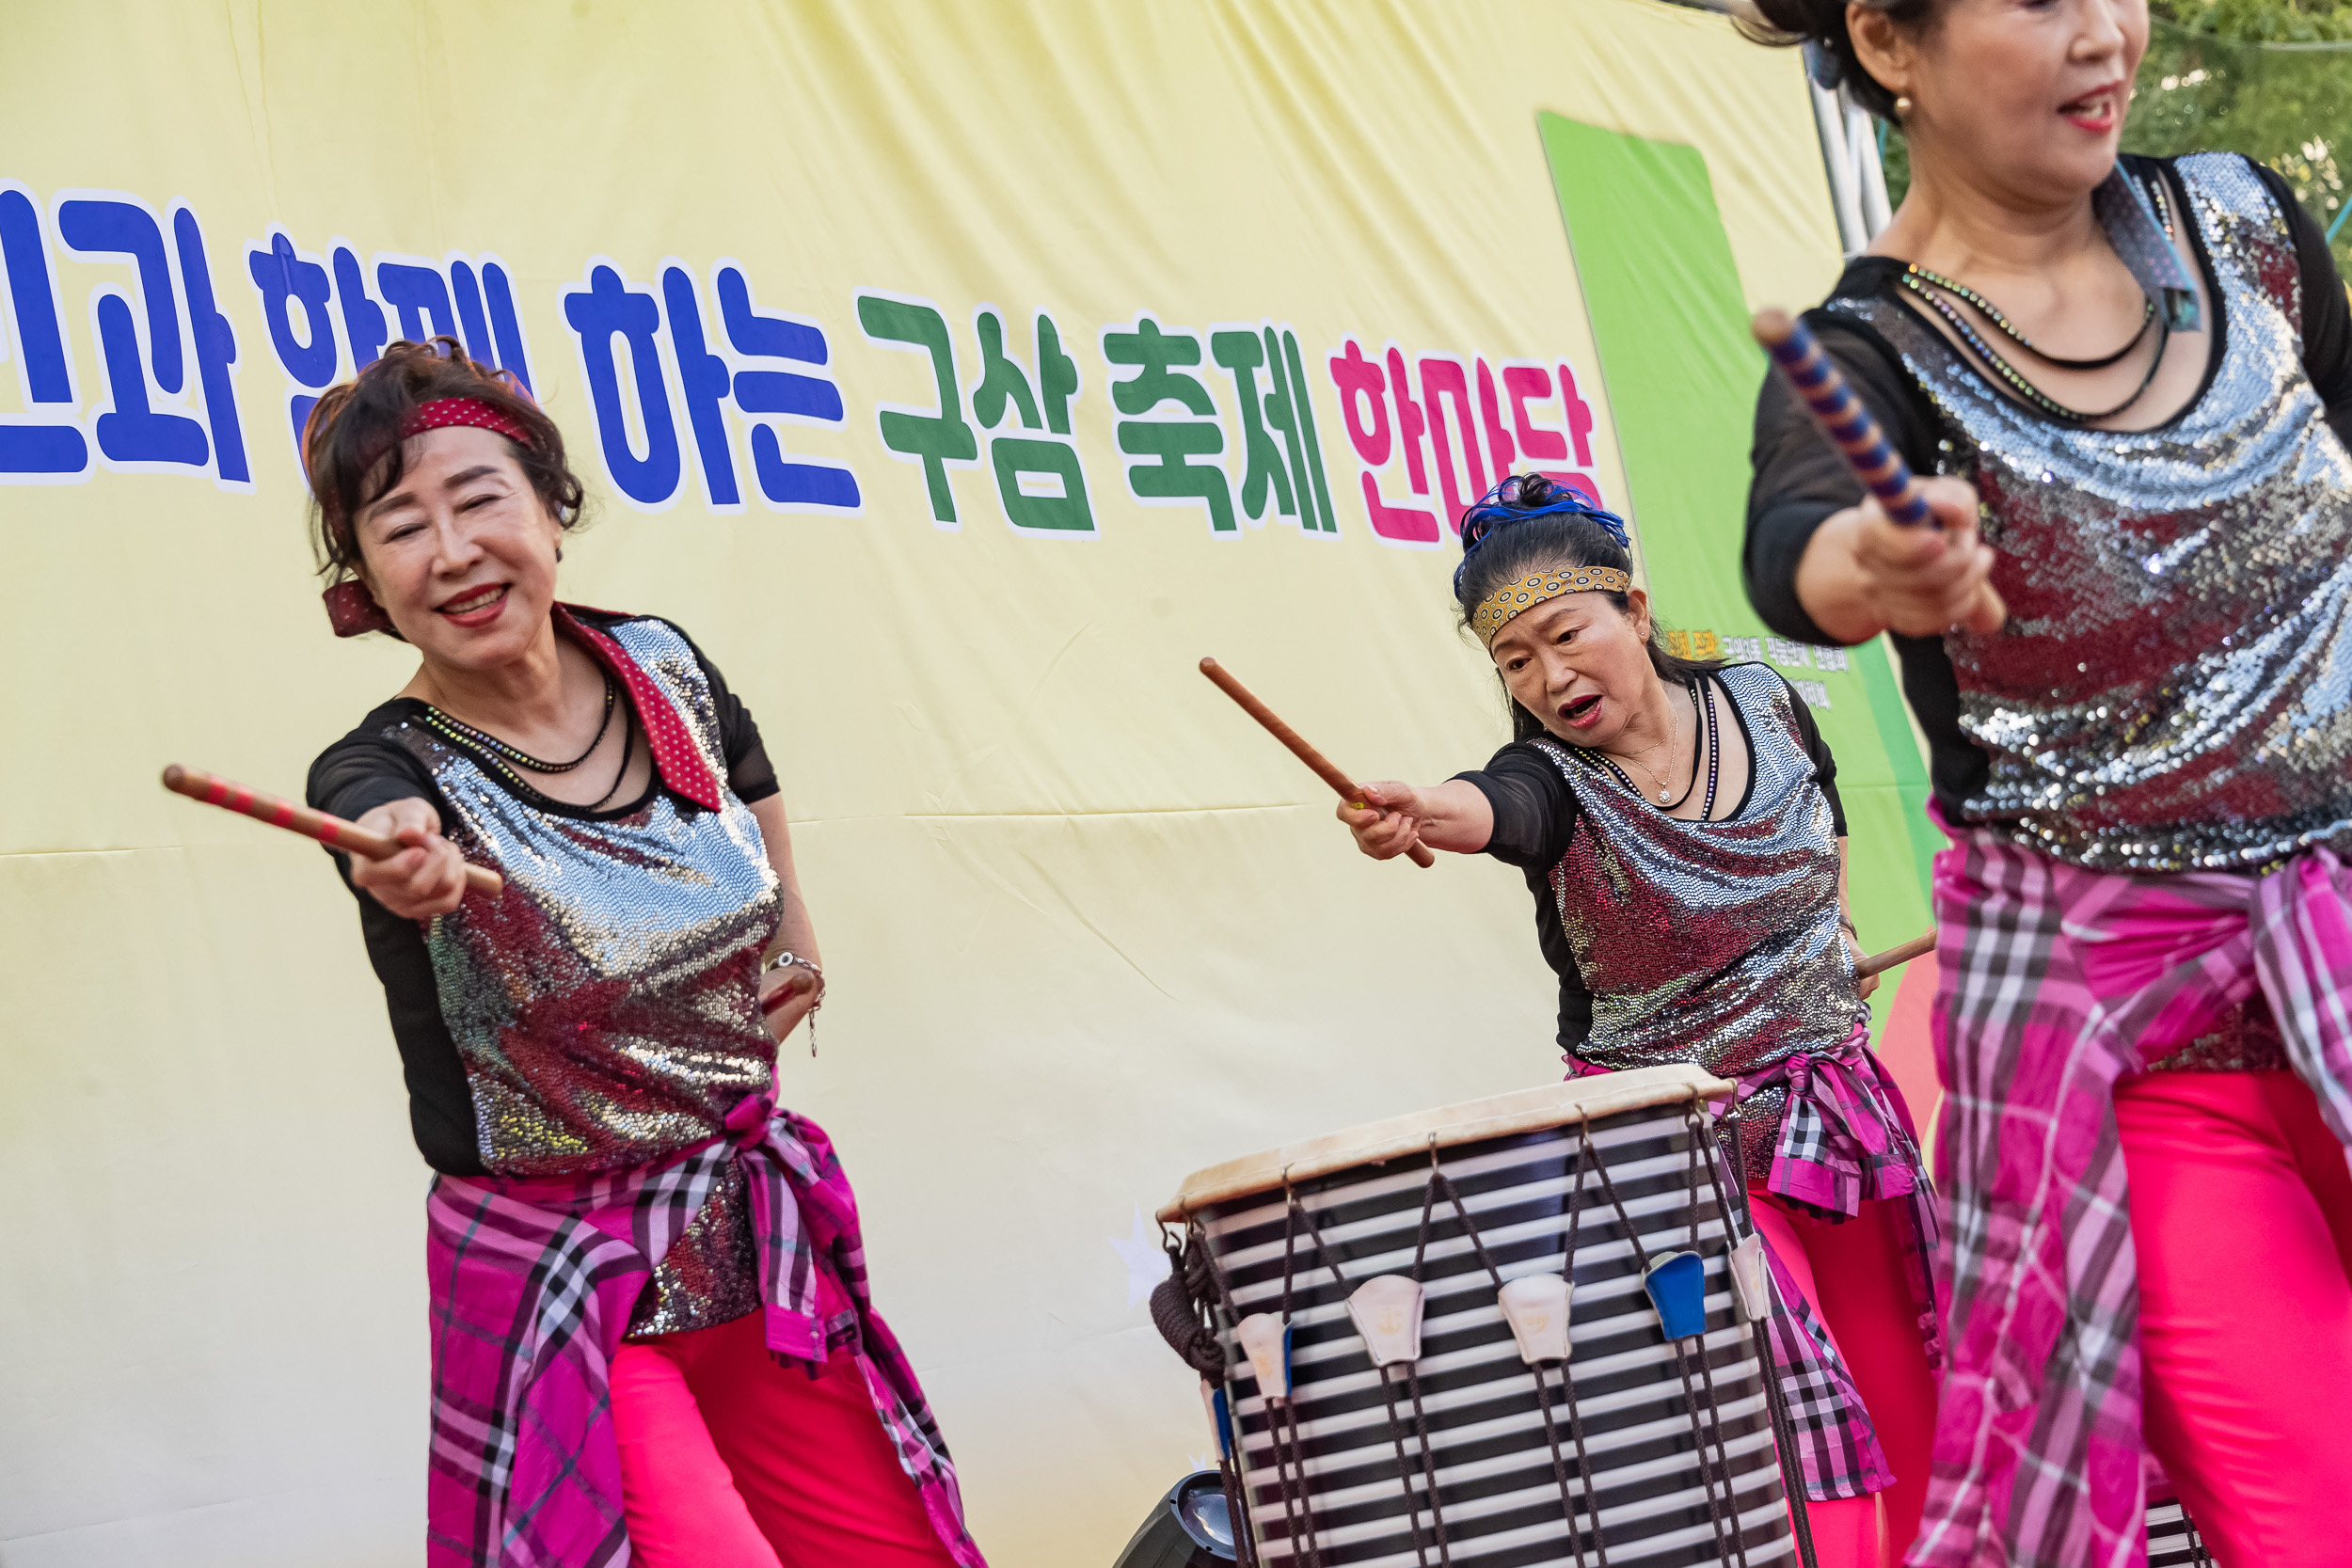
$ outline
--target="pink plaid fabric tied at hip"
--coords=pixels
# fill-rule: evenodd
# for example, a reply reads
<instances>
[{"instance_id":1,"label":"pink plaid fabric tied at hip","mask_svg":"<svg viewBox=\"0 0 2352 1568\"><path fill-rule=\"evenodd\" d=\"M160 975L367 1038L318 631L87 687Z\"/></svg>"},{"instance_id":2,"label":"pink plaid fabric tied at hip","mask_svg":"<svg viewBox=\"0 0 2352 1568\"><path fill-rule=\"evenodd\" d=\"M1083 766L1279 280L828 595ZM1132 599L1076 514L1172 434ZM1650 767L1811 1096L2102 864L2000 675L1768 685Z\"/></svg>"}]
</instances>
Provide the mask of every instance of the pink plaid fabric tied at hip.
<instances>
[{"instance_id":1,"label":"pink plaid fabric tied at hip","mask_svg":"<svg viewBox=\"0 0 2352 1568\"><path fill-rule=\"evenodd\" d=\"M2114 1083L2187 1042L2260 989L2274 1013L2290 1061L2340 1140L2352 1127L2352 876L2329 848L2312 847L2275 873L2103 874L2056 861L1985 830L1950 830L1954 842L1935 863L1941 985L1936 1003L1939 1069L1947 1090L1938 1151L1952 1245L1939 1266L1952 1307L1927 1514L1908 1562L1922 1568L2136 1568L2145 1560L2140 1370L2131 1206L2112 1098Z\"/></svg>"},{"instance_id":2,"label":"pink plaid fabric tied at hip","mask_svg":"<svg viewBox=\"0 0 2352 1568\"><path fill-rule=\"evenodd\" d=\"M433 1315L433 1429L428 1497L428 1568L616 1568L629 1559L607 1383L611 1358L625 1337L632 1307L657 1264L705 1203L728 1161L741 1163L752 1197L766 1341L771 1353L820 1369L839 1350L825 1375L860 1377L944 1546L960 1568L985 1568L964 1527L956 1474L909 1359L869 1303L855 1198L828 1137L816 1124L754 1095L728 1115L725 1132L659 1164L580 1178L437 1178L428 1198L428 1268Z\"/></svg>"}]
</instances>

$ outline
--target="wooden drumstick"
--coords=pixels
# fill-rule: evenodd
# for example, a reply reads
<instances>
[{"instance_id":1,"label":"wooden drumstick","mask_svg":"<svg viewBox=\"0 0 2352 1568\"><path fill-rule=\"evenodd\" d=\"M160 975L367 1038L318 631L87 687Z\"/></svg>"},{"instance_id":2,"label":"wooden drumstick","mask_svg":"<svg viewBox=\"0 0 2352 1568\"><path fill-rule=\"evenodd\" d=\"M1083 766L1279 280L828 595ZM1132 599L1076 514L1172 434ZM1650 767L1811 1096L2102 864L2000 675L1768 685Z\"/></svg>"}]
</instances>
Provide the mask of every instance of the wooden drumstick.
<instances>
[{"instance_id":1,"label":"wooden drumstick","mask_svg":"<svg viewBox=\"0 0 2352 1568\"><path fill-rule=\"evenodd\" d=\"M1806 326L1784 310L1770 308L1752 318L1752 333L1807 407L1816 422L1879 501L1889 520L1899 526L1934 526L1931 511L1915 477ZM1979 590L2004 623L2008 611L1997 592L1988 581Z\"/></svg>"},{"instance_id":2,"label":"wooden drumstick","mask_svg":"<svg viewBox=\"0 0 2352 1568\"><path fill-rule=\"evenodd\" d=\"M1889 949L1863 959L1856 966L1856 978L1867 978L1922 956L1933 950L1937 940L1937 933L1931 929L1927 933Z\"/></svg>"},{"instance_id":3,"label":"wooden drumstick","mask_svg":"<svg viewBox=\"0 0 2352 1568\"><path fill-rule=\"evenodd\" d=\"M208 772L173 764L163 769L164 786L187 798L233 811L377 862L392 858L408 847L391 838L364 830L350 822L276 797L264 795ZM468 891L496 896L503 890L502 877L491 868L469 863L464 868Z\"/></svg>"},{"instance_id":4,"label":"wooden drumstick","mask_svg":"<svg viewBox=\"0 0 2352 1568\"><path fill-rule=\"evenodd\" d=\"M1346 801L1359 810L1364 805L1361 789L1279 717L1218 663L1215 657L1203 657L1199 667L1205 675ZM1434 864L1434 853L1417 841L1406 853L1417 865L1426 868Z\"/></svg>"}]
</instances>

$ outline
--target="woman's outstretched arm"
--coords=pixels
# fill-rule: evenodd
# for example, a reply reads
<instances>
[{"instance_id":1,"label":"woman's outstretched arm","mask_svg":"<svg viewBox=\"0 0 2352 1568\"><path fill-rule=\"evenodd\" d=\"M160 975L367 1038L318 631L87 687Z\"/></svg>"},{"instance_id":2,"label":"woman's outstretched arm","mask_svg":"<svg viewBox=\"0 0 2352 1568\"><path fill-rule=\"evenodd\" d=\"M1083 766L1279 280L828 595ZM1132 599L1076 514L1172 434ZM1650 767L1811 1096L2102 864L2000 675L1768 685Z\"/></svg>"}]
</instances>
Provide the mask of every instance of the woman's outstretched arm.
<instances>
[{"instance_id":1,"label":"woman's outstretched arm","mask_svg":"<svg viewBox=\"0 0 2352 1568\"><path fill-rule=\"evenodd\" d=\"M1417 841L1430 848L1468 854L1485 851L1493 833L1495 816L1485 793L1468 782L1454 780L1421 789L1394 780L1367 783L1360 786L1366 810L1355 810L1352 802L1341 801L1336 815L1353 831L1360 850L1372 858L1385 860L1406 852Z\"/></svg>"}]
</instances>

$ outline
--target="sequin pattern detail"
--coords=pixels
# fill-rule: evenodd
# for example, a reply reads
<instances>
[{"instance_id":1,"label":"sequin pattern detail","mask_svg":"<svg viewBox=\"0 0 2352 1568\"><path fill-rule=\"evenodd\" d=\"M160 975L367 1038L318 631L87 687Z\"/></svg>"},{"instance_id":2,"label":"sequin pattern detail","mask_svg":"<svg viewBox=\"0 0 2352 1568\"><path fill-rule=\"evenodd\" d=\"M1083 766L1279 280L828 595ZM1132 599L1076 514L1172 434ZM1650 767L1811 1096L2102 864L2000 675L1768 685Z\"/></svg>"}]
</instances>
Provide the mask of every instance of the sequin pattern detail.
<instances>
[{"instance_id":1,"label":"sequin pattern detail","mask_svg":"<svg viewBox=\"0 0 2352 1568\"><path fill-rule=\"evenodd\" d=\"M1944 641L1960 687L1960 725L1991 757L1987 785L1963 804L1963 816L2044 853L2089 868L2121 870L2266 869L2315 842L2352 850L2352 465L2303 369L2299 277L2291 237L2266 189L2241 157L2206 153L2174 164L2211 261L2224 354L2209 387L2187 410L2159 429L2133 433L2061 428L1996 392L1941 335L1909 309L1885 298L1838 299L1830 308L1864 318L1892 343L1936 406L1951 470L1977 485L2010 621L1998 634L1950 633Z\"/></svg>"},{"instance_id":2,"label":"sequin pattern detail","mask_svg":"<svg viewBox=\"0 0 2352 1568\"><path fill-rule=\"evenodd\" d=\"M2291 1067L2283 1038L2266 999L2258 991L2246 1002L2229 1010L2211 1029L2146 1067L2148 1072L2184 1071L2194 1072L2288 1070Z\"/></svg>"},{"instance_id":3,"label":"sequin pattern detail","mask_svg":"<svg viewBox=\"0 0 2352 1568\"><path fill-rule=\"evenodd\" d=\"M1619 1070L1667 1062L1692 1062L1721 1077L1740 1078L1805 1052L1833 1056L1867 1017L1837 924L1837 856L1833 816L1804 744L1785 681L1762 665L1733 665L1716 675L1750 736L1754 776L1745 808L1734 818L1704 822L1669 817L1582 751L1544 738L1534 742L1561 768L1584 815L1550 880L1563 927L1593 1001L1591 1033L1576 1054L1593 1065ZM1787 1093L1775 1086L1750 1097L1743 1152L1749 1172L1768 1171Z\"/></svg>"},{"instance_id":4,"label":"sequin pattern detail","mask_svg":"<svg viewBox=\"0 0 2352 1568\"><path fill-rule=\"evenodd\" d=\"M507 791L469 753L419 724L405 723L391 734L426 762L453 815L443 830L469 856L499 866L507 885L495 903L474 898L431 923L426 935L443 1015L469 1076L485 1167L501 1177L608 1172L645 1164L721 1133L732 1107L771 1088L776 1048L761 1024L756 999L758 958L779 918L778 886L752 812L729 791L716 812L685 807L661 789L638 812L600 820L541 808ZM750 1258L749 1214L739 1202L691 1227L658 1268L646 1308L665 1328L710 1326L739 1313L737 1259ZM721 779L725 766L708 686L686 640L658 621L616 624L608 634L647 679L645 694L667 699L675 713L660 716Z\"/></svg>"}]
</instances>

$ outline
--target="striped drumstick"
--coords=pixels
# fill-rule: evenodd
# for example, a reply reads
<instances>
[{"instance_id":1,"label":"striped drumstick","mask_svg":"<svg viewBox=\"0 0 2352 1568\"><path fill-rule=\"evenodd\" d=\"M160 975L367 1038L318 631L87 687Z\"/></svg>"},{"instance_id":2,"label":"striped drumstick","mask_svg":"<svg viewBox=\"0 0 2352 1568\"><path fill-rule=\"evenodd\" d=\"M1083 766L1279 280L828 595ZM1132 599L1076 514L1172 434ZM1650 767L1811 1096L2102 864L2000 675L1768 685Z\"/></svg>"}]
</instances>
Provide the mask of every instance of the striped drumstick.
<instances>
[{"instance_id":1,"label":"striped drumstick","mask_svg":"<svg viewBox=\"0 0 2352 1568\"><path fill-rule=\"evenodd\" d=\"M1932 525L1931 514L1917 481L1808 329L1785 311L1771 308L1755 316L1751 329L1823 431L1879 500L1890 520L1901 526Z\"/></svg>"},{"instance_id":2,"label":"striped drumstick","mask_svg":"<svg viewBox=\"0 0 2352 1568\"><path fill-rule=\"evenodd\" d=\"M1212 657L1204 657L1200 662L1200 671L1345 800L1359 810L1363 803L1362 790ZM1434 864L1434 853L1417 841L1406 853L1415 864L1427 869Z\"/></svg>"},{"instance_id":3,"label":"striped drumstick","mask_svg":"<svg viewBox=\"0 0 2352 1568\"><path fill-rule=\"evenodd\" d=\"M1768 309L1753 317L1752 333L1807 407L1813 419L1878 500L1889 520L1899 526L1936 526L1924 493L1909 467L1809 330L1783 309ZM1994 626L2006 619L2006 607L1989 581L1979 590L1996 613Z\"/></svg>"},{"instance_id":4,"label":"striped drumstick","mask_svg":"<svg viewBox=\"0 0 2352 1568\"><path fill-rule=\"evenodd\" d=\"M392 838L372 832L343 819L275 797L265 795L205 771L173 765L165 768L161 781L167 789L197 800L227 809L375 861L392 858L407 847ZM464 869L468 891L495 896L502 891L503 879L491 868L469 863Z\"/></svg>"}]
</instances>

